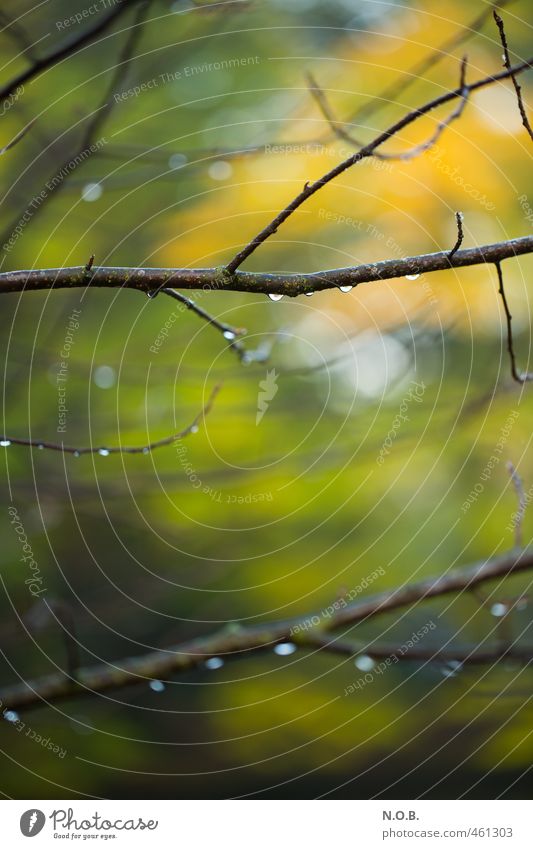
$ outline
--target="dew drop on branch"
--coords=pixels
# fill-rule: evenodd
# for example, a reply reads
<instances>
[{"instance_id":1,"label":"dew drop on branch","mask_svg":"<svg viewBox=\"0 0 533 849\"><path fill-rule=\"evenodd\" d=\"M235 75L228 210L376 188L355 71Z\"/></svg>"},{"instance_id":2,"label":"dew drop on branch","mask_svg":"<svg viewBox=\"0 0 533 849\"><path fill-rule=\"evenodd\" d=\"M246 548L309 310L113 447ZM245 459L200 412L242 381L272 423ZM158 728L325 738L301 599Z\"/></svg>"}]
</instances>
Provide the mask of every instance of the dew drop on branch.
<instances>
[{"instance_id":1,"label":"dew drop on branch","mask_svg":"<svg viewBox=\"0 0 533 849\"><path fill-rule=\"evenodd\" d=\"M273 650L276 655L281 656L287 656L292 654L296 652L297 648L296 644L290 642L286 642L275 645Z\"/></svg>"},{"instance_id":2,"label":"dew drop on branch","mask_svg":"<svg viewBox=\"0 0 533 849\"><path fill-rule=\"evenodd\" d=\"M165 685L162 681L158 680L152 680L149 685L150 689L154 691L159 693L164 691L165 689Z\"/></svg>"},{"instance_id":3,"label":"dew drop on branch","mask_svg":"<svg viewBox=\"0 0 533 849\"><path fill-rule=\"evenodd\" d=\"M231 341L235 340L236 336L236 335L233 331L229 330L225 330L223 333L223 336L226 340Z\"/></svg>"},{"instance_id":4,"label":"dew drop on branch","mask_svg":"<svg viewBox=\"0 0 533 849\"><path fill-rule=\"evenodd\" d=\"M375 661L368 655L363 654L356 657L354 661L354 665L360 670L364 672L368 672L373 669L375 665Z\"/></svg>"},{"instance_id":5,"label":"dew drop on branch","mask_svg":"<svg viewBox=\"0 0 533 849\"><path fill-rule=\"evenodd\" d=\"M268 296L272 301L279 301L282 299L283 295L281 294L273 293L269 293Z\"/></svg>"},{"instance_id":6,"label":"dew drop on branch","mask_svg":"<svg viewBox=\"0 0 533 849\"><path fill-rule=\"evenodd\" d=\"M406 275L405 278L406 280L413 281L417 280L420 276L420 274L408 274L410 275Z\"/></svg>"},{"instance_id":7,"label":"dew drop on branch","mask_svg":"<svg viewBox=\"0 0 533 849\"><path fill-rule=\"evenodd\" d=\"M205 667L210 670L215 670L221 668L224 664L224 660L219 657L210 657L205 662Z\"/></svg>"},{"instance_id":8,"label":"dew drop on branch","mask_svg":"<svg viewBox=\"0 0 533 849\"><path fill-rule=\"evenodd\" d=\"M341 292L346 293L350 292L353 288L354 287L350 285L346 285L344 286L340 286L339 288Z\"/></svg>"},{"instance_id":9,"label":"dew drop on branch","mask_svg":"<svg viewBox=\"0 0 533 849\"><path fill-rule=\"evenodd\" d=\"M11 445L11 441L7 439L4 439L0 440L0 446L3 447L8 447Z\"/></svg>"},{"instance_id":10,"label":"dew drop on branch","mask_svg":"<svg viewBox=\"0 0 533 849\"><path fill-rule=\"evenodd\" d=\"M98 449L98 454L101 456L108 456L110 453L109 449L103 447L103 448Z\"/></svg>"}]
</instances>

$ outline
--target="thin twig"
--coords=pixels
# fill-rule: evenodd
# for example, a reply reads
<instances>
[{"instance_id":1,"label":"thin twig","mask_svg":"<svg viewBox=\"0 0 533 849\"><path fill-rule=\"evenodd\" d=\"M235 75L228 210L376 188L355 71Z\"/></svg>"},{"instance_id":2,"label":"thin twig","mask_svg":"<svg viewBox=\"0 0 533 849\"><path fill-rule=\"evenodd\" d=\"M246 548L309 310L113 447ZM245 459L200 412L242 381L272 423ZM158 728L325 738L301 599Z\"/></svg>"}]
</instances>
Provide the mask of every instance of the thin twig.
<instances>
[{"instance_id":1,"label":"thin twig","mask_svg":"<svg viewBox=\"0 0 533 849\"><path fill-rule=\"evenodd\" d=\"M151 0L142 0L116 63L113 76L99 104L92 114L80 141L72 152L63 162L60 166L56 166L49 176L45 183L47 189L39 203L32 208L32 222L42 213L53 196L65 187L74 170L72 166L79 157L78 168L89 159L87 155L96 141L103 124L109 115L115 104L113 94L120 84L127 70L142 32L142 26L150 4ZM8 241L22 215L18 213L0 236L0 242ZM57 179L60 174L62 179Z\"/></svg>"},{"instance_id":2,"label":"thin twig","mask_svg":"<svg viewBox=\"0 0 533 849\"><path fill-rule=\"evenodd\" d=\"M314 194L345 171L363 159L373 156L378 147L422 116L457 98L462 98L459 109L464 108L464 104L470 93L490 85L497 81L521 72L531 67L533 63L533 58L524 63L468 85L464 81L465 61L462 65L462 77L460 87L438 97L411 111L380 134L371 142L338 164L321 177L312 183L306 182L303 189L282 211L236 254L226 267L228 275L233 274L239 267L264 241L277 232L278 227L283 223L306 201Z\"/></svg>"},{"instance_id":3,"label":"thin twig","mask_svg":"<svg viewBox=\"0 0 533 849\"><path fill-rule=\"evenodd\" d=\"M463 212L456 212L455 216L457 227L457 239L455 244L448 254L450 261L460 248L462 244L464 238L463 223Z\"/></svg>"},{"instance_id":4,"label":"thin twig","mask_svg":"<svg viewBox=\"0 0 533 849\"><path fill-rule=\"evenodd\" d=\"M113 454L148 454L159 448L167 446L189 435L198 431L200 423L210 411L216 396L220 390L221 386L217 384L212 391L206 404L189 425L179 432L141 446L120 446L108 447L104 446L96 447L91 446L85 447L77 447L67 446L62 443L55 443L43 440L33 439L25 439L9 436L1 436L0 441L0 447L6 448L12 445L17 445L51 450L73 455L77 457L88 454L106 456Z\"/></svg>"},{"instance_id":5,"label":"thin twig","mask_svg":"<svg viewBox=\"0 0 533 849\"><path fill-rule=\"evenodd\" d=\"M521 478L512 462L508 461L506 466L512 481L518 500L518 511L513 515L514 522L515 544L517 548L523 548L522 531L522 525L527 505L527 501L523 486L523 483Z\"/></svg>"},{"instance_id":6,"label":"thin twig","mask_svg":"<svg viewBox=\"0 0 533 849\"><path fill-rule=\"evenodd\" d=\"M517 382L522 384L533 380L533 373L526 372L521 374L517 371L512 330L512 316L508 304L504 288L503 274L500 261L496 261L495 264L497 271L499 283L499 293L501 297L506 317L507 331L507 344L510 360L512 377Z\"/></svg>"},{"instance_id":7,"label":"thin twig","mask_svg":"<svg viewBox=\"0 0 533 849\"><path fill-rule=\"evenodd\" d=\"M83 695L90 696L133 685L145 684L154 679L163 680L172 675L200 667L211 657L229 658L246 653L271 649L279 643L294 642L305 645L306 633L310 644L318 631L308 625L316 615L321 618L321 632L331 632L340 627L350 627L385 613L444 595L466 591L487 581L498 579L528 571L533 568L533 548L518 552L514 551L476 564L470 567L390 590L349 604L327 619L320 612L304 616L247 627L232 624L214 634L143 655L78 670L75 680L68 680L63 673L27 681L0 691L0 699L3 709L16 709ZM491 655L479 662L489 662L493 659Z\"/></svg>"},{"instance_id":8,"label":"thin twig","mask_svg":"<svg viewBox=\"0 0 533 849\"><path fill-rule=\"evenodd\" d=\"M529 122L524 105L521 91L521 87L515 75L512 71L510 77L514 87L517 99L518 106L523 125L533 141L533 131ZM494 9L493 16L498 28L503 49L504 68L510 71L511 65L509 51L503 20Z\"/></svg>"},{"instance_id":9,"label":"thin twig","mask_svg":"<svg viewBox=\"0 0 533 849\"><path fill-rule=\"evenodd\" d=\"M34 118L12 138L10 142L0 149L0 155L4 154L15 146L19 142L22 140L22 139L32 127L38 119Z\"/></svg>"}]
</instances>

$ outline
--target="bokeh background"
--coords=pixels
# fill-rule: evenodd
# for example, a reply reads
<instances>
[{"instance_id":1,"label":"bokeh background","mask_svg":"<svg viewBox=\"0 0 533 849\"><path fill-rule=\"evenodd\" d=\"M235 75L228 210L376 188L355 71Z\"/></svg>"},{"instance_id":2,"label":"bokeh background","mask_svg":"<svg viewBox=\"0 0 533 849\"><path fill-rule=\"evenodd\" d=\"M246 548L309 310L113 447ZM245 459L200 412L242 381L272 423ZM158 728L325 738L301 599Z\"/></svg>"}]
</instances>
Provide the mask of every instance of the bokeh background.
<instances>
[{"instance_id":1,"label":"bokeh background","mask_svg":"<svg viewBox=\"0 0 533 849\"><path fill-rule=\"evenodd\" d=\"M530 390L511 381L495 269L481 266L274 302L260 294L198 293L198 303L224 321L247 329L248 363L241 363L220 334L172 301L120 290L64 291L2 296L4 434L83 445L141 444L177 431L193 419L217 383L223 385L211 412L178 451L172 446L144 456L70 456L13 446L2 448L3 486L1 573L0 675L3 686L66 668L62 629L43 613L47 602L59 602L74 621L82 664L112 663L227 626L265 621L319 610L381 568L367 592L374 592L489 557L514 545L509 523L517 503L505 463L512 460L528 488L533 484ZM470 81L501 69L501 45L489 11L481 25L470 27L487 3L351 0L199 4L153 1L131 60L114 92L105 100L136 10L127 11L104 37L33 81L2 115L2 145L33 117L39 119L25 138L1 158L2 270L84 264L92 253L100 265L220 266L302 188L348 154L349 143L334 137L309 90L305 73L312 73L353 135L367 141L408 109L457 85L461 55L468 53ZM20 720L67 751L62 759L23 735L6 719L0 725L3 794L18 798L112 797L211 798L247 795L262 797L527 797L531 791L531 670L512 662L454 670L440 664L400 663L350 697L343 691L363 674L350 658L299 650L285 657L268 650L176 677L155 690L148 685L26 710ZM310 271L445 249L456 241L455 211L464 212L465 246L525 235L531 227L530 141L521 124L511 86L506 82L477 93L432 150L410 162L363 162L315 195L246 263L249 270ZM436 623L425 645L493 645L502 629L526 645L531 617L528 575L472 593L425 603L356 628L356 637L400 645L430 620ZM82 2L2 3L2 79L26 66L23 47L40 56L95 18L64 26L66 18L89 7ZM504 263L520 368L527 369L531 351L530 256ZM7 508L17 508L47 586L40 603L32 599ZM525 59L532 49L528 2L513 0L503 10L514 59ZM45 183L77 152L91 114L107 102L98 132L99 147L49 193ZM68 362L66 434L58 437L58 366L73 309L80 310ZM420 403L412 403L382 464L376 460L413 380L426 386ZM418 122L384 149L402 151L430 136L446 109ZM4 245L41 190L49 194L8 249ZM518 413L489 476L481 477L512 411ZM257 425L260 383L268 379L278 388ZM519 594L524 602L502 626L496 605ZM382 95L389 85L406 79L412 84L393 100ZM416 64L437 51L441 59L419 78ZM156 339L175 311L167 337L153 350ZM531 537L533 517L525 515L524 543ZM127 91L155 79L136 97ZM526 104L532 82L521 77ZM442 47L461 34L464 43Z\"/></svg>"}]
</instances>

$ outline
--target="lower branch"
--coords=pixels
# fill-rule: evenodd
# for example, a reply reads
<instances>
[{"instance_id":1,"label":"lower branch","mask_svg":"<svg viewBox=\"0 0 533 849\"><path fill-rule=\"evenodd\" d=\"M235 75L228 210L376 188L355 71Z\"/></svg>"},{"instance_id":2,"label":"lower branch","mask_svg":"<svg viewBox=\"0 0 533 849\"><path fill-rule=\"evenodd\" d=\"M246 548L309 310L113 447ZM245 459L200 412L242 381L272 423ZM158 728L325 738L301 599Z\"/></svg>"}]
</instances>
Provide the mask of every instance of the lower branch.
<instances>
[{"instance_id":1,"label":"lower branch","mask_svg":"<svg viewBox=\"0 0 533 849\"><path fill-rule=\"evenodd\" d=\"M7 688L0 692L0 710L13 710L85 695L90 696L116 689L161 679L202 666L208 658L239 655L243 653L270 649L277 644L289 642L312 646L313 640L342 626L349 627L382 614L433 598L474 589L482 583L527 571L533 568L533 548L505 554L476 564L467 568L387 591L342 607L334 615L327 618L320 612L250 627L243 627L234 622L217 633L144 655L97 666L80 668L74 678L61 673L57 673ZM322 641L321 649L335 651L341 644L330 637ZM492 653L479 662L488 662L494 658ZM320 626L312 626L317 616L320 622ZM439 658L438 649L431 653ZM510 649L505 649L505 656L509 656ZM457 653L453 651L453 658L458 659Z\"/></svg>"}]
</instances>

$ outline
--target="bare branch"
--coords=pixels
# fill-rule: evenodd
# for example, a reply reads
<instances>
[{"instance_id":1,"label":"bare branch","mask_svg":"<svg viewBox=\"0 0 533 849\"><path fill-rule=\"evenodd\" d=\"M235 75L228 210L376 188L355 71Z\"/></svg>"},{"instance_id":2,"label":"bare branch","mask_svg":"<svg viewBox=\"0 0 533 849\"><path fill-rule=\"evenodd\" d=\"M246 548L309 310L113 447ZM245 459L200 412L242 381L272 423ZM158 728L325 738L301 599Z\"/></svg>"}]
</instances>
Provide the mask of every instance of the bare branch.
<instances>
[{"instance_id":1,"label":"bare branch","mask_svg":"<svg viewBox=\"0 0 533 849\"><path fill-rule=\"evenodd\" d=\"M161 292L177 300L184 305L189 310L197 315L221 332L223 336L229 343L229 347L237 353L238 357L242 360L246 352L245 348L241 342L237 341L237 337L246 334L246 328L236 328L217 319L189 298L171 288L163 286L158 288L153 292L148 293L149 297L153 298Z\"/></svg>"},{"instance_id":2,"label":"bare branch","mask_svg":"<svg viewBox=\"0 0 533 849\"><path fill-rule=\"evenodd\" d=\"M506 259L533 252L533 235L457 251L450 261L449 250L412 257L385 260L357 266L306 273L237 272L229 277L222 268L170 268L92 267L88 273L85 266L0 272L0 294L58 289L70 289L82 287L127 288L146 293L171 285L182 290L216 290L284 295L294 297L311 292L391 279L475 265L500 262Z\"/></svg>"},{"instance_id":3,"label":"bare branch","mask_svg":"<svg viewBox=\"0 0 533 849\"><path fill-rule=\"evenodd\" d=\"M108 14L97 17L93 25L84 29L81 33L67 39L60 45L46 56L39 59L34 60L30 66L0 88L0 103L6 100L19 86L23 85L57 63L73 54L78 50L93 41L106 30L127 10L139 2L145 2L145 0L122 0L122 2L114 6Z\"/></svg>"},{"instance_id":4,"label":"bare branch","mask_svg":"<svg viewBox=\"0 0 533 849\"><path fill-rule=\"evenodd\" d=\"M532 140L533 140L533 131L529 122L524 105L521 91L521 87L513 72L510 75L516 94L519 111L522 119L522 123ZM494 9L493 16L498 28L503 49L504 66L507 70L511 70L511 64L507 40L503 20Z\"/></svg>"},{"instance_id":5,"label":"bare branch","mask_svg":"<svg viewBox=\"0 0 533 849\"><path fill-rule=\"evenodd\" d=\"M210 411L216 396L222 387L218 384L213 390L206 404L189 425L179 432L147 444L143 446L122 446L108 447L104 446L96 447L77 447L67 446L62 443L56 443L34 439L24 439L5 435L0 438L0 446L6 448L12 445L17 445L51 450L73 455L77 457L88 454L106 456L113 454L148 454L159 448L167 446L197 431L200 423Z\"/></svg>"},{"instance_id":6,"label":"bare branch","mask_svg":"<svg viewBox=\"0 0 533 849\"><path fill-rule=\"evenodd\" d=\"M349 604L327 619L320 612L285 620L249 627L230 625L217 633L146 654L111 663L79 669L74 681L60 673L25 682L0 691L0 701L4 709L17 709L84 695L89 696L170 676L200 667L211 657L230 658L244 653L272 649L278 643L295 642L305 644L306 634L319 633L308 625L315 615L320 617L322 633L333 631L340 627L349 627L379 615L434 598L472 589L487 581L503 578L533 569L533 549L526 549L519 552L515 551L475 564L465 569L452 572L398 588ZM492 651L481 662L489 662L494 659ZM502 649L501 656L508 656L512 649ZM531 650L524 649L528 659Z\"/></svg>"},{"instance_id":7,"label":"bare branch","mask_svg":"<svg viewBox=\"0 0 533 849\"><path fill-rule=\"evenodd\" d=\"M422 116L459 97L463 105L470 93L490 85L495 82L521 72L532 66L533 58L524 63L468 85L464 84L464 61L461 84L459 88L438 97L413 110L380 134L371 142L349 157L341 162L313 183L306 182L302 191L226 265L227 274L233 274L246 259L267 239L277 232L278 227L288 219L306 200L342 173L363 159L372 156L379 146Z\"/></svg>"},{"instance_id":8,"label":"bare branch","mask_svg":"<svg viewBox=\"0 0 533 849\"><path fill-rule=\"evenodd\" d=\"M504 288L503 274L500 262L496 261L495 263L497 271L499 283L499 293L501 297L505 312L507 328L507 345L510 359L512 376L515 381L522 384L533 380L533 373L526 372L521 374L517 371L512 330L512 316L508 304Z\"/></svg>"}]
</instances>

